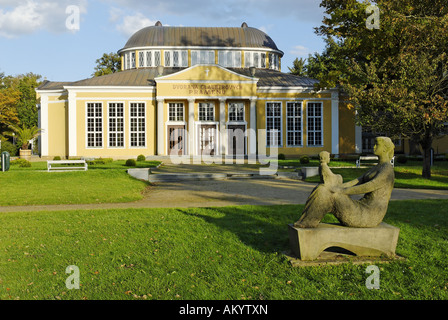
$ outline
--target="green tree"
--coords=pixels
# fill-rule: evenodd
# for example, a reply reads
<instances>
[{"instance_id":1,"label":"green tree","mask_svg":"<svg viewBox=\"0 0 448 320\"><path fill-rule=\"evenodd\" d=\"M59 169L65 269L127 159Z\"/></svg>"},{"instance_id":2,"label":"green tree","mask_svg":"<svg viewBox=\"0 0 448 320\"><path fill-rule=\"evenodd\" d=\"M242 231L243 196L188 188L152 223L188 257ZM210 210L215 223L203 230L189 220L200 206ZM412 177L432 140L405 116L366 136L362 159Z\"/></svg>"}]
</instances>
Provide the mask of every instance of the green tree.
<instances>
[{"instance_id":1,"label":"green tree","mask_svg":"<svg viewBox=\"0 0 448 320\"><path fill-rule=\"evenodd\" d=\"M118 54L114 53L104 53L102 57L96 60L96 64L95 71L92 75L96 77L100 76L110 74L121 71L121 58Z\"/></svg>"},{"instance_id":2,"label":"green tree","mask_svg":"<svg viewBox=\"0 0 448 320\"><path fill-rule=\"evenodd\" d=\"M40 85L41 81L40 80L42 76L31 73L26 73L28 74L18 76L17 88L20 92L20 98L16 105L17 114L21 124L27 127L32 127L38 125L38 113L36 105L37 102L35 89Z\"/></svg>"},{"instance_id":3,"label":"green tree","mask_svg":"<svg viewBox=\"0 0 448 320\"><path fill-rule=\"evenodd\" d=\"M0 73L0 135L5 131L9 125L14 124L18 124L19 120L16 109L16 105L20 98L20 92L15 88L10 86L13 80L11 76L5 77L4 73Z\"/></svg>"},{"instance_id":4,"label":"green tree","mask_svg":"<svg viewBox=\"0 0 448 320\"><path fill-rule=\"evenodd\" d=\"M406 137L418 142L424 151L424 158L422 174L424 178L431 178L430 161L430 149L433 141L442 131L448 116L448 68L446 50L448 46L448 8L445 1L439 0L432 1L410 0L378 0L374 2L379 11L379 28L368 28L368 19L373 13L366 10L370 3L351 0L324 0L320 5L326 9L323 25L316 29L317 34L324 36L327 43L327 53L335 64L327 71L323 70L321 86L341 85L348 97L347 101L357 108L357 121L359 125L372 128L376 132L388 135L393 138Z\"/></svg>"},{"instance_id":5,"label":"green tree","mask_svg":"<svg viewBox=\"0 0 448 320\"><path fill-rule=\"evenodd\" d=\"M288 67L290 73L299 76L307 76L306 67L306 59L300 58L301 59L297 58L293 61L293 67Z\"/></svg>"}]
</instances>

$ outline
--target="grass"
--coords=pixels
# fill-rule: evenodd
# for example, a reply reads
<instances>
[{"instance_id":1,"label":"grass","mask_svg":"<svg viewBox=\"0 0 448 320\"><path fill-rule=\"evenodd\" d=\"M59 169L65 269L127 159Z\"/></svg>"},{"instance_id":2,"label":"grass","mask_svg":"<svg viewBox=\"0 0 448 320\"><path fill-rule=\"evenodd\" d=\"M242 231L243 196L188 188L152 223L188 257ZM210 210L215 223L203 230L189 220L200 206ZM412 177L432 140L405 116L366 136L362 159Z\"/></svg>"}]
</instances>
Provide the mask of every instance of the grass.
<instances>
[{"instance_id":1,"label":"grass","mask_svg":"<svg viewBox=\"0 0 448 320\"><path fill-rule=\"evenodd\" d=\"M28 205L90 203L112 203L137 201L143 198L143 192L150 183L137 180L128 175L125 171L129 168L124 165L125 161L115 161L111 163L89 166L89 171L56 172L46 173L46 162L33 162L31 167L23 168L13 164L9 171L0 173L0 206L21 205ZM147 161L137 163L139 167L150 167L159 163Z\"/></svg>"},{"instance_id":2,"label":"grass","mask_svg":"<svg viewBox=\"0 0 448 320\"><path fill-rule=\"evenodd\" d=\"M423 179L421 176L422 167L421 166L421 162L416 161L414 162L409 162L404 165L396 164L395 169L395 188L426 189L441 189L445 190L448 189L448 162L438 162L431 168L432 174L431 179ZM346 168L335 168L331 170L336 174L339 174L343 176L345 182L356 179L369 169L367 168L362 168L348 167ZM306 181L315 183L319 182L319 176L306 178Z\"/></svg>"},{"instance_id":3,"label":"grass","mask_svg":"<svg viewBox=\"0 0 448 320\"><path fill-rule=\"evenodd\" d=\"M408 259L380 265L380 290L366 289L366 265L343 264L345 265L298 268L291 267L282 252L289 249L287 225L298 218L303 206L248 206L217 208L105 210L88 211L17 213L4 213L0 215L2 249L0 253L0 299L101 300L115 299L120 300L217 300L230 299L234 300L369 299L431 299L448 300L448 230L447 201L426 200L421 201L391 202L385 222L401 228L397 252ZM65 283L68 276L65 272L68 265L76 265L80 271L80 289L67 290ZM333 216L327 216L325 221L334 221Z\"/></svg>"}]
</instances>

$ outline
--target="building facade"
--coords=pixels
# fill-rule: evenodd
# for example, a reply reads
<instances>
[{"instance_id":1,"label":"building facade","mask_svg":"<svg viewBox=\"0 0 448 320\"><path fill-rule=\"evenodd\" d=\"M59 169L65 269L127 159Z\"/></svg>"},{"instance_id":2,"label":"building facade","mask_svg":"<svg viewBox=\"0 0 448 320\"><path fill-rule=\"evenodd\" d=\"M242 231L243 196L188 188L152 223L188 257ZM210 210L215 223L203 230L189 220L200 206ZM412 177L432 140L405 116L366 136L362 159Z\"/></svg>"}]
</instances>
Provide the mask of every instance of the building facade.
<instances>
[{"instance_id":1,"label":"building facade","mask_svg":"<svg viewBox=\"0 0 448 320\"><path fill-rule=\"evenodd\" d=\"M129 158L142 154L146 156L169 155L255 156L261 152L269 154L272 147L278 148L278 152L289 156L314 155L324 150L334 154L346 154L360 152L361 132L354 124L354 111L339 101L338 89L330 89L317 92L313 90L315 80L282 72L281 63L283 53L266 33L244 24L239 28L164 27L159 21L155 26L145 28L135 33L118 53L121 57L122 71L111 74L73 82L44 82L37 90L40 126L43 130L40 139L40 153L42 157L98 157Z\"/></svg>"}]
</instances>

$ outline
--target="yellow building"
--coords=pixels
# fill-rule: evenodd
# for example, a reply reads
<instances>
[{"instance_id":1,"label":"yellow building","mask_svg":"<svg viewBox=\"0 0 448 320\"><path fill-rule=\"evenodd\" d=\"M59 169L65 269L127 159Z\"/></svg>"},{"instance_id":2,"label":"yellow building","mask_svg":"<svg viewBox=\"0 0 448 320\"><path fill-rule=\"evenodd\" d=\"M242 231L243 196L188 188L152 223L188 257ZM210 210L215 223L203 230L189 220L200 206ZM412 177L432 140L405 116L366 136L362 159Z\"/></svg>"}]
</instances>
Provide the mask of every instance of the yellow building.
<instances>
[{"instance_id":1,"label":"yellow building","mask_svg":"<svg viewBox=\"0 0 448 320\"><path fill-rule=\"evenodd\" d=\"M281 72L282 53L270 37L260 30L248 27L245 23L239 28L164 27L159 21L155 26L145 28L135 33L118 53L122 60L122 72L73 82L45 82L37 89L40 126L43 130L40 140L40 153L42 157L100 157L127 158L139 155L176 155L253 156L260 152L269 154L272 147L278 148L278 153L292 156L315 155L324 150L333 154L356 153L361 143L361 131L355 127L353 111L339 101L338 89L313 92L314 80Z\"/></svg>"}]
</instances>

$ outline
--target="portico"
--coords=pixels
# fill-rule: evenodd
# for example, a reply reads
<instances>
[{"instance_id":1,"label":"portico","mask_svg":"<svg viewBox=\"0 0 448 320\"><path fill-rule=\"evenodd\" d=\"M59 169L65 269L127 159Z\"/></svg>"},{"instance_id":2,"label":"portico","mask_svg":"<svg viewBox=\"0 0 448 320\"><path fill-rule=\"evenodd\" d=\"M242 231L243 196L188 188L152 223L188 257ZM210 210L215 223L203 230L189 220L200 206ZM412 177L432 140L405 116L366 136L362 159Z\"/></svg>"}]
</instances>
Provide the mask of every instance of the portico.
<instances>
[{"instance_id":1,"label":"portico","mask_svg":"<svg viewBox=\"0 0 448 320\"><path fill-rule=\"evenodd\" d=\"M256 90L257 78L243 76L216 65L197 65L180 72L160 77L155 79L157 89L157 125L158 129L157 146L157 155L181 155L200 156L204 155L242 157L256 154L256 103L257 99Z\"/></svg>"}]
</instances>

